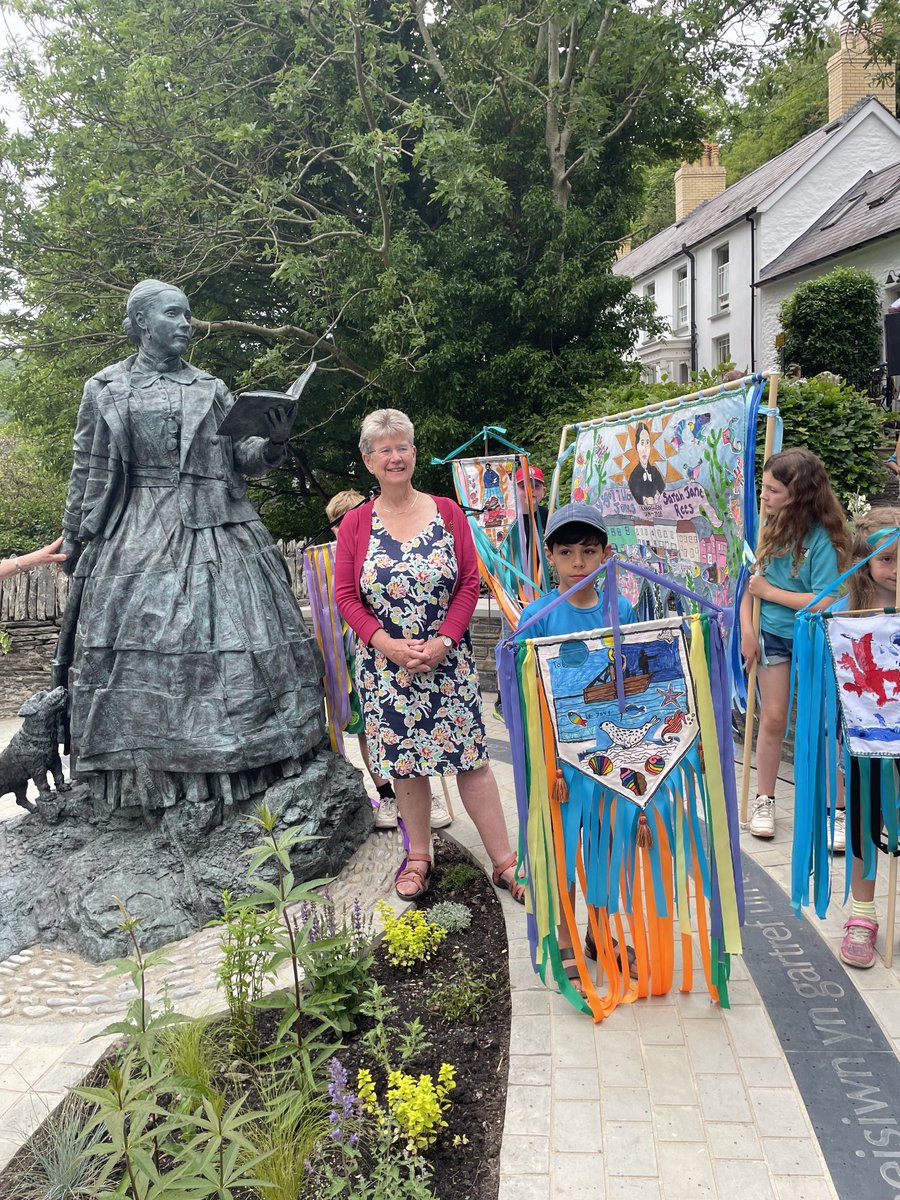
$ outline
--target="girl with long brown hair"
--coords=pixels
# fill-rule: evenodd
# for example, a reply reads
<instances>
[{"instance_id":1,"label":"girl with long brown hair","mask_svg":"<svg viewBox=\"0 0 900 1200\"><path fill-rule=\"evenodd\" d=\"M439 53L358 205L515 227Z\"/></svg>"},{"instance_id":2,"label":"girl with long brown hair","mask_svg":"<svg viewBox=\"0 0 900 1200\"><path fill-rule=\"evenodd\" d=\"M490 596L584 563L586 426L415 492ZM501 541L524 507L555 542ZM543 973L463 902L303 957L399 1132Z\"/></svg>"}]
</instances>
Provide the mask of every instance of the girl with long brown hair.
<instances>
[{"instance_id":1,"label":"girl with long brown hair","mask_svg":"<svg viewBox=\"0 0 900 1200\"><path fill-rule=\"evenodd\" d=\"M788 716L794 619L798 610L806 607L850 562L850 536L844 515L821 460L809 450L794 447L771 456L764 464L761 495L764 523L757 554L757 573L750 578L741 607L741 650L748 668L757 659L760 705L756 755L758 793L751 807L748 828L752 835L770 840L775 834L774 792ZM752 597L761 600L760 634L754 634L752 619ZM815 607L822 610L834 603L835 595L827 596Z\"/></svg>"}]
</instances>

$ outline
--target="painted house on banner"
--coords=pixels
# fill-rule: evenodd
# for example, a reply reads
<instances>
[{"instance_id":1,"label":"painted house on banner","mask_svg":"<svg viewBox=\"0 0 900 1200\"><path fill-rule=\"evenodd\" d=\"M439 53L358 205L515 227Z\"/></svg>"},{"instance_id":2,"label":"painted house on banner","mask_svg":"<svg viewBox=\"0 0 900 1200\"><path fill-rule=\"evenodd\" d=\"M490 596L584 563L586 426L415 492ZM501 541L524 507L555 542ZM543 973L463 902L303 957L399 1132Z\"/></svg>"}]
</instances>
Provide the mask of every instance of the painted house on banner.
<instances>
[{"instance_id":1,"label":"painted house on banner","mask_svg":"<svg viewBox=\"0 0 900 1200\"><path fill-rule=\"evenodd\" d=\"M716 143L706 143L699 162L683 164L675 176L676 222L616 261L613 272L632 278L634 294L652 299L670 331L660 338L645 336L634 349L648 379L668 378L687 383L690 371L732 362L745 373L777 366L778 308L799 284L842 265L870 270L883 288L885 308L900 295L900 124L893 114L894 90L877 83L877 68L866 68L863 36L843 26L840 48L829 61L829 122L728 188Z\"/></svg>"}]
</instances>

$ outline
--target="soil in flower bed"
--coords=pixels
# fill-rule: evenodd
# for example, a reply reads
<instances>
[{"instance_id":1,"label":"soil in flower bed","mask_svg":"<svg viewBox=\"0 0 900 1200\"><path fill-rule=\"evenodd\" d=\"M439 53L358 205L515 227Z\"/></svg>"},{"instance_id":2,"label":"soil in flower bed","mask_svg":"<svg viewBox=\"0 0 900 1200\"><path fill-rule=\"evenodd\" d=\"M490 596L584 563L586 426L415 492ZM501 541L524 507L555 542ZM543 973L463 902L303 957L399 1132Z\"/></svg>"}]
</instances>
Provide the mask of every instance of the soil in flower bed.
<instances>
[{"instance_id":1,"label":"soil in flower bed","mask_svg":"<svg viewBox=\"0 0 900 1200\"><path fill-rule=\"evenodd\" d=\"M442 1062L455 1067L456 1087L451 1093L447 1127L425 1155L434 1172L428 1184L436 1200L496 1200L499 1186L499 1161L506 1102L510 1016L508 950L502 908L490 880L454 842L438 837L435 847L435 863L430 892L418 904L424 910L446 900L466 905L471 911L471 925L464 931L449 934L431 960L408 971L389 965L384 942L377 947L372 974L397 1010L389 1024L401 1035L407 1023L418 1017L430 1046L402 1068L413 1076L428 1072L436 1081ZM494 977L477 1020L456 1020L434 1010L435 988L459 973L458 951L467 957L473 978ZM350 1089L354 1088L358 1068L374 1065L365 1058L363 1037L372 1022L364 1018L355 1032L345 1036L336 1054L348 1072ZM17 1190L27 1176L31 1155L24 1147L0 1175L0 1199L22 1194ZM269 1011L261 1014L259 1033L263 1046L272 1040L276 1019ZM106 1063L99 1063L83 1082L92 1087L105 1084ZM385 1080L373 1069L379 1096L383 1097ZM249 1200L249 1193L236 1187L234 1197ZM467 877L454 884L461 867Z\"/></svg>"},{"instance_id":2,"label":"soil in flower bed","mask_svg":"<svg viewBox=\"0 0 900 1200\"><path fill-rule=\"evenodd\" d=\"M446 887L455 867L472 865L472 859L452 841L436 838L434 868L430 891L417 905L424 911L445 900L467 905L473 914L468 930L449 934L432 960L408 971L390 966L383 943L378 947L373 975L399 1009L393 1020L400 1027L418 1017L432 1046L404 1068L409 1074L429 1073L436 1079L443 1061L456 1068L456 1088L452 1091L448 1127L425 1156L435 1170L429 1185L437 1200L496 1200L499 1188L499 1161L506 1102L510 1021L510 1002L507 941L501 904L489 878L481 871L462 886ZM495 975L488 1001L476 1022L450 1020L430 1009L436 985L458 973L456 949L465 953L477 975ZM364 1021L338 1054L348 1071L352 1088L358 1067L367 1065L359 1042L369 1024ZM383 1080L377 1079L379 1094L383 1094Z\"/></svg>"}]
</instances>

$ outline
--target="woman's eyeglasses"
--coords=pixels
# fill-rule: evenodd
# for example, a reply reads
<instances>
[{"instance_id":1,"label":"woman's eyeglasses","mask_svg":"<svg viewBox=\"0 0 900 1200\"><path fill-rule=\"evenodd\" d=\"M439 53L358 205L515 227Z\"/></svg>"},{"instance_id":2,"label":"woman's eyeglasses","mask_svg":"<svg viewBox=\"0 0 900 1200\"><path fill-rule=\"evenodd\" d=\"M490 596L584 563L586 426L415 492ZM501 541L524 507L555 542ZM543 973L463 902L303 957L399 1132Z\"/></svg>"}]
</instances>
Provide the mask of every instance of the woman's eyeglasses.
<instances>
[{"instance_id":1,"label":"woman's eyeglasses","mask_svg":"<svg viewBox=\"0 0 900 1200\"><path fill-rule=\"evenodd\" d=\"M404 457L411 453L414 448L411 444L402 444L392 447L384 447L373 451L370 457L378 458L383 461L387 461L392 455L396 454Z\"/></svg>"}]
</instances>

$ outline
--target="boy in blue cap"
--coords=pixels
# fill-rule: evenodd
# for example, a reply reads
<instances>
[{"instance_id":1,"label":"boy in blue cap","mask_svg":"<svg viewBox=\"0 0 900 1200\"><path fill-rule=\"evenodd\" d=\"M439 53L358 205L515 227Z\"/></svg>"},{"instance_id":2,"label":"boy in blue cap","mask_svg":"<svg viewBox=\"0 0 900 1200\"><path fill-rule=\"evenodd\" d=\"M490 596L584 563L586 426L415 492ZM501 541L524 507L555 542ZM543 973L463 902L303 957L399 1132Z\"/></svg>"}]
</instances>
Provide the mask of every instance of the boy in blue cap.
<instances>
[{"instance_id":1,"label":"boy in blue cap","mask_svg":"<svg viewBox=\"0 0 900 1200\"><path fill-rule=\"evenodd\" d=\"M521 615L520 626L549 606L556 597L585 579L611 555L606 527L601 514L595 507L582 503L570 503L559 508L550 516L545 529L545 541L548 563L556 573L558 584L555 590L529 604ZM597 594L593 581L575 592L527 630L528 638L556 636L608 627L611 622L606 594ZM617 596L619 624L629 624L637 620L633 607L625 597Z\"/></svg>"},{"instance_id":2,"label":"boy in blue cap","mask_svg":"<svg viewBox=\"0 0 900 1200\"><path fill-rule=\"evenodd\" d=\"M540 616L558 597L585 580L612 554L603 517L597 508L583 503L570 503L555 510L546 524L545 543L548 562L558 581L556 589L527 605L520 618L519 630L534 616L540 618L516 637L528 638L553 637L608 628L611 623L608 597L605 591L598 593L594 581L587 582L566 599L559 602L544 616ZM582 991L578 978L578 969L567 927L559 926L558 939L563 968L578 992ZM633 606L624 596L617 596L618 624L625 625L638 621ZM584 949L586 957L596 961L597 951L590 925L585 938ZM633 976L635 972L633 951L628 947L628 962ZM574 904L574 884L570 888L570 898Z\"/></svg>"}]
</instances>

